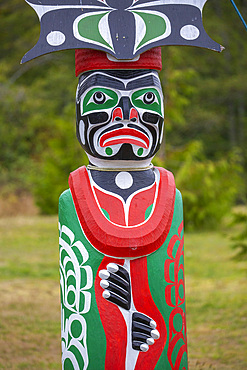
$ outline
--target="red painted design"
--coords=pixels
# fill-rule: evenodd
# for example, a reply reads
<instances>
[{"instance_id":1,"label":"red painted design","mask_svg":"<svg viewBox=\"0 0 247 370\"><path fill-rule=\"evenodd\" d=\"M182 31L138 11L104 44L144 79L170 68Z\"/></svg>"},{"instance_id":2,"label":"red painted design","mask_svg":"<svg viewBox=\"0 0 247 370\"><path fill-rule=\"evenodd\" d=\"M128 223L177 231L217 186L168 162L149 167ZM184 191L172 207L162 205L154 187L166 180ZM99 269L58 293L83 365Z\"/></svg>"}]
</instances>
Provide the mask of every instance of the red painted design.
<instances>
[{"instance_id":1,"label":"red painted design","mask_svg":"<svg viewBox=\"0 0 247 370\"><path fill-rule=\"evenodd\" d=\"M184 254L183 249L184 239L181 235L183 228L183 221L178 228L178 235L173 235L169 243L167 251L169 259L165 260L164 273L166 282L170 284L165 288L165 294L167 305L175 307L184 303L185 302L184 287L184 279L177 277L182 270L182 275L184 278L184 266L183 262ZM170 277L170 271L171 267L174 271L174 281ZM171 301L174 294L172 294L172 289L175 293L175 301ZM175 253L175 244L179 242L178 248ZM180 294L181 290L183 293L182 297ZM173 256L174 252L176 256ZM182 289L179 288L182 286Z\"/></svg>"},{"instance_id":2,"label":"red painted design","mask_svg":"<svg viewBox=\"0 0 247 370\"><path fill-rule=\"evenodd\" d=\"M169 362L172 370L179 370L182 357L185 352L187 353L187 339L186 328L185 313L182 309L181 307L176 307L171 313L169 320L169 342L168 351L167 353ZM177 315L181 315L182 319L182 325L181 330L177 331L174 326L174 317ZM175 347L179 340L183 340L183 344L180 347L174 364L173 365L172 358L172 354L175 348Z\"/></svg>"},{"instance_id":3,"label":"red painted design","mask_svg":"<svg viewBox=\"0 0 247 370\"><path fill-rule=\"evenodd\" d=\"M116 197L112 196L114 195L107 194L95 187L94 186L95 193L99 203L100 207L107 211L110 217L110 220L115 223L119 225L126 225L125 218L124 210L122 201Z\"/></svg>"},{"instance_id":4,"label":"red painted design","mask_svg":"<svg viewBox=\"0 0 247 370\"><path fill-rule=\"evenodd\" d=\"M169 318L169 340L167 356L172 370L179 370L181 361L184 353L187 353L187 340L186 329L185 312L181 306L185 302L184 279L184 267L183 263L184 257L184 253L183 249L184 239L182 236L183 226L183 220L178 229L178 235L173 235L167 248L168 258L165 262L164 269L165 280L169 284L165 290L165 296L166 302L170 307L174 307ZM180 315L182 320L182 324L181 328L176 329L174 325L174 319L176 315ZM174 350L177 353L175 363L172 362L172 357ZM169 277L172 270L174 273L174 278ZM180 344L179 350L176 346L180 340ZM182 277L179 279L179 272Z\"/></svg>"},{"instance_id":5,"label":"red painted design","mask_svg":"<svg viewBox=\"0 0 247 370\"><path fill-rule=\"evenodd\" d=\"M134 196L130 204L129 213L129 226L133 226L141 223L145 221L145 213L148 207L153 204L155 196L156 188L156 184L154 184L151 189L148 189L138 193Z\"/></svg>"},{"instance_id":6,"label":"red painted design","mask_svg":"<svg viewBox=\"0 0 247 370\"><path fill-rule=\"evenodd\" d=\"M175 196L175 185L173 175L164 169L159 168L160 176L160 180L157 199L155 208L152 214L145 223L134 227L123 227L115 225L108 221L99 208L95 200L87 171L85 167L81 167L75 171L70 175L69 182L71 192L78 217L82 228L86 236L92 245L98 250L104 254L120 258L131 257L138 257L150 254L162 246L169 232L173 216Z\"/></svg>"},{"instance_id":7,"label":"red painted design","mask_svg":"<svg viewBox=\"0 0 247 370\"><path fill-rule=\"evenodd\" d=\"M118 107L114 109L113 112L112 117L112 121L113 121L117 118L123 119L123 113L121 108L119 107Z\"/></svg>"},{"instance_id":8,"label":"red painted design","mask_svg":"<svg viewBox=\"0 0 247 370\"><path fill-rule=\"evenodd\" d=\"M152 297L149 287L148 279L147 262L147 257L140 258L130 261L131 280L132 288L132 292L133 300L136 310L152 318L157 324L157 329L160 333L160 338L156 340L154 345L150 346L148 351L144 353L140 352L135 368L135 370L153 370L155 367L160 357L165 345L167 337L166 326L162 315L155 304Z\"/></svg>"},{"instance_id":9,"label":"red painted design","mask_svg":"<svg viewBox=\"0 0 247 370\"><path fill-rule=\"evenodd\" d=\"M130 113L130 117L129 118L130 120L134 118L136 118L137 121L138 119L138 113L136 109L135 108L131 108Z\"/></svg>"},{"instance_id":10,"label":"red painted design","mask_svg":"<svg viewBox=\"0 0 247 370\"><path fill-rule=\"evenodd\" d=\"M155 183L151 188L143 191L138 192L132 199L128 210L126 210L128 216L125 220L125 213L123 201L116 197L112 194L108 194L103 191L99 190L98 188L94 187L96 197L99 203L100 207L107 211L110 217L110 221L120 225L129 226L134 226L139 224L145 221L145 213L148 207L154 203L155 194L157 185ZM127 225L126 221L128 218L128 225Z\"/></svg>"},{"instance_id":11,"label":"red painted design","mask_svg":"<svg viewBox=\"0 0 247 370\"><path fill-rule=\"evenodd\" d=\"M101 147L106 147L112 145L123 143L127 143L134 144L146 149L149 147L149 138L143 133L135 129L129 128L123 128L119 129L113 130L104 134L100 137L99 143Z\"/></svg>"},{"instance_id":12,"label":"red painted design","mask_svg":"<svg viewBox=\"0 0 247 370\"><path fill-rule=\"evenodd\" d=\"M100 286L100 279L98 274L100 270L105 269L108 263L113 262L122 265L124 264L124 260L114 259L108 257L104 257L98 269L95 280L95 293L97 305L104 330L105 333L107 346L106 345L105 367L103 367L107 370L117 369L120 370L125 370L126 347L127 345L127 330L125 322L123 317L118 307L114 304L105 300L102 296L103 289Z\"/></svg>"}]
</instances>

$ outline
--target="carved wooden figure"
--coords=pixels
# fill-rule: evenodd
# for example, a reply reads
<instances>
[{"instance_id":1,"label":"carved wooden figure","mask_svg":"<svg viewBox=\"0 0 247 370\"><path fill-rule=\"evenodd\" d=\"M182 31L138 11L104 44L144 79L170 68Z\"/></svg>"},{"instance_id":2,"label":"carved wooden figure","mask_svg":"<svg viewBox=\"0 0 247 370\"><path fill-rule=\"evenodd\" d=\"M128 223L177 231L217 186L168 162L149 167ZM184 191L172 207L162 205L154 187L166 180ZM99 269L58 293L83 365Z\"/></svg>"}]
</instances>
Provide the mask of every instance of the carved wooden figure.
<instances>
[{"instance_id":1,"label":"carved wooden figure","mask_svg":"<svg viewBox=\"0 0 247 370\"><path fill-rule=\"evenodd\" d=\"M202 23L202 10L207 0L26 0L35 10L41 22L40 41L23 57L22 62L50 52L68 49L76 49L76 74L79 78L76 96L77 122L77 138L89 157L89 166L80 168L70 174L69 187L60 197L59 206L62 348L62 363L64 369L85 370L116 370L188 369L185 310L183 229L182 198L175 186L173 175L165 169L153 167L151 161L158 150L162 140L164 120L163 96L158 71L162 69L160 45L185 45L203 47L221 52L222 47L207 36Z\"/></svg>"},{"instance_id":2,"label":"carved wooden figure","mask_svg":"<svg viewBox=\"0 0 247 370\"><path fill-rule=\"evenodd\" d=\"M70 175L69 189L61 195L59 205L61 287L62 309L62 358L64 369L87 369L187 369L187 350L185 312L183 232L182 198L175 186L173 175L165 169L152 167L151 160L159 148L162 138L164 119L163 94L157 70L161 68L160 49L142 54L138 62L130 62L129 69L121 70L121 62L110 62L107 69L92 70L90 59L104 64L106 55L100 52L77 51L76 66L79 79L76 98L77 112L77 138L88 155L90 162L88 167L81 167ZM91 70L79 74L85 68Z\"/></svg>"}]
</instances>

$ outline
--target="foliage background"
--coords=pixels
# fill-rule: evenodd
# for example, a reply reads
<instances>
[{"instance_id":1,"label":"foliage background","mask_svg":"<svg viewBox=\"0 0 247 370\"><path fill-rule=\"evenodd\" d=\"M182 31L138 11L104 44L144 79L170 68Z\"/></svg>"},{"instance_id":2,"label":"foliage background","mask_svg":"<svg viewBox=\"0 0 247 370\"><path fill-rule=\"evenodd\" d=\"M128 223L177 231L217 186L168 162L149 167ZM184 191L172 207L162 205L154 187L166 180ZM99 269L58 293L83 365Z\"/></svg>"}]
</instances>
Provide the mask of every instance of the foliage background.
<instances>
[{"instance_id":1,"label":"foliage background","mask_svg":"<svg viewBox=\"0 0 247 370\"><path fill-rule=\"evenodd\" d=\"M247 194L247 118L246 114L247 104L247 33L229 1L208 0L204 13L204 24L208 34L227 48L220 54L206 50L187 47L163 47L163 70L160 75L164 89L166 104L166 136L162 147L154 163L165 167L175 173L177 186L183 193L187 229L209 228L216 227L234 204L245 203ZM39 37L39 23L35 12L22 0L2 0L0 6L1 41L0 58L0 199L23 199L23 196L31 194L41 213L54 215L57 211L57 200L60 193L67 188L67 181L69 173L80 165L87 163L87 158L76 139L75 132L75 93L77 81L74 75L74 51L60 52L41 57L24 65L19 64L23 54L33 46ZM247 17L247 3L240 0L236 2L244 16Z\"/></svg>"}]
</instances>

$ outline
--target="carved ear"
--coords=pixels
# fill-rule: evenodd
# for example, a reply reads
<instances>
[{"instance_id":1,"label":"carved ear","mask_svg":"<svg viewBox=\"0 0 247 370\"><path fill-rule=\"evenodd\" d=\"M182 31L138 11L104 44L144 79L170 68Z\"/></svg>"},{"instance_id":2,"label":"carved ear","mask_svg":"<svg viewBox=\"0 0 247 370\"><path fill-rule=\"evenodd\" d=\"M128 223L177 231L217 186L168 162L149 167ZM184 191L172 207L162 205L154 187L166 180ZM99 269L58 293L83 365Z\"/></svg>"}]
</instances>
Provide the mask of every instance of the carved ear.
<instances>
[{"instance_id":1,"label":"carved ear","mask_svg":"<svg viewBox=\"0 0 247 370\"><path fill-rule=\"evenodd\" d=\"M67 49L97 49L108 53L118 60L131 60L145 51L158 46L167 45L187 45L207 48L217 51L222 51L222 47L208 36L203 27L202 18L202 10L207 0L169 0L133 0L130 6L131 1L126 1L124 7L123 2L115 1L114 9L108 4L108 0L33 0L25 0L36 11L41 23L40 37L36 45L21 59L23 63L44 54Z\"/></svg>"}]
</instances>

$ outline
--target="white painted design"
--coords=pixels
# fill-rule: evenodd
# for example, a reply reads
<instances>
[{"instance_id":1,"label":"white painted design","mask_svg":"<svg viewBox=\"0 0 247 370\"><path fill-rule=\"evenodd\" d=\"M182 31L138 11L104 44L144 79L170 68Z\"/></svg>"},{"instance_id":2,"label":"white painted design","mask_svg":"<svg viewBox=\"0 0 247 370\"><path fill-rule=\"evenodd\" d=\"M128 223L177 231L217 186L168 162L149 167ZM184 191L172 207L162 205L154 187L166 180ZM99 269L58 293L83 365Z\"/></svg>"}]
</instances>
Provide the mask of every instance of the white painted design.
<instances>
[{"instance_id":1,"label":"white painted design","mask_svg":"<svg viewBox=\"0 0 247 370\"><path fill-rule=\"evenodd\" d=\"M66 36L62 32L58 31L52 31L47 35L46 39L48 44L52 46L58 46L62 45L65 41L66 40Z\"/></svg>"},{"instance_id":2,"label":"white painted design","mask_svg":"<svg viewBox=\"0 0 247 370\"><path fill-rule=\"evenodd\" d=\"M79 128L80 138L83 145L85 145L85 125L83 120L80 120Z\"/></svg>"},{"instance_id":3,"label":"white painted design","mask_svg":"<svg viewBox=\"0 0 247 370\"><path fill-rule=\"evenodd\" d=\"M133 179L132 175L128 172L122 172L118 173L115 179L115 182L117 186L121 189L126 189L130 188L133 184Z\"/></svg>"},{"instance_id":4,"label":"white painted design","mask_svg":"<svg viewBox=\"0 0 247 370\"><path fill-rule=\"evenodd\" d=\"M192 25L186 25L181 28L180 33L181 37L185 39L186 40L194 40L198 38L200 34L200 32L198 28L196 26Z\"/></svg>"},{"instance_id":5,"label":"white painted design","mask_svg":"<svg viewBox=\"0 0 247 370\"><path fill-rule=\"evenodd\" d=\"M89 257L88 253L81 241L74 242L75 235L70 229L63 225L60 230L59 244L60 246L60 263L61 279L60 279L62 291L62 296L64 304L69 310L82 314L86 313L90 310L91 302L91 293L87 292L93 285L93 275L92 270L90 266L83 266ZM74 293L75 298L72 304L68 302L68 296L70 292ZM84 299L85 301L83 309L80 308L80 294L84 295ZM81 274L81 269L85 270L86 276L86 282L82 281ZM69 284L68 280L72 275L75 279L75 284ZM79 252L82 259L82 263L79 263L77 254L75 254ZM70 240L70 244L64 239L64 235ZM73 269L69 268L70 269L66 272L68 265L69 267L72 263ZM63 251L68 256L62 257Z\"/></svg>"},{"instance_id":6,"label":"white painted design","mask_svg":"<svg viewBox=\"0 0 247 370\"><path fill-rule=\"evenodd\" d=\"M102 37L111 47L113 49L112 37L111 36L109 25L108 16L109 18L109 13L108 13L103 17L102 17L98 25L98 28L100 33Z\"/></svg>"},{"instance_id":7,"label":"white painted design","mask_svg":"<svg viewBox=\"0 0 247 370\"><path fill-rule=\"evenodd\" d=\"M62 347L62 369L64 369L64 364L66 359L69 359L71 361L74 370L87 370L89 362L86 339L87 329L86 320L79 314L72 314L69 318L64 321L64 310L62 310L61 317L61 321L62 325L61 329ZM84 365L83 369L80 368L76 358L72 351L70 351L70 347L75 346L79 351L83 357ZM82 330L78 337L74 337L71 328L72 324L76 321L80 322Z\"/></svg>"},{"instance_id":8,"label":"white painted design","mask_svg":"<svg viewBox=\"0 0 247 370\"><path fill-rule=\"evenodd\" d=\"M70 359L73 364L75 370L81 370L74 355L70 350L70 346L75 346L80 352L83 358L84 364L84 370L87 369L88 363L88 355L86 339L87 327L86 322L82 315L90 311L91 305L91 294L88 290L93 287L93 273L91 268L89 265L85 265L88 260L89 256L88 252L81 241L75 241L75 235L68 227L59 224L60 265L60 273L61 299L65 307L72 313L70 317L64 321L64 313L62 308L62 353L63 365L66 358ZM73 321L79 321L82 328L80 335L76 338L72 336L71 328ZM83 269L85 273L81 273Z\"/></svg>"},{"instance_id":9,"label":"white painted design","mask_svg":"<svg viewBox=\"0 0 247 370\"><path fill-rule=\"evenodd\" d=\"M133 13L133 14L135 18L136 26L136 30L137 28L138 32L136 32L136 34L135 45L139 45L139 44L143 39L145 37L146 31L146 26L144 21L140 15Z\"/></svg>"}]
</instances>

